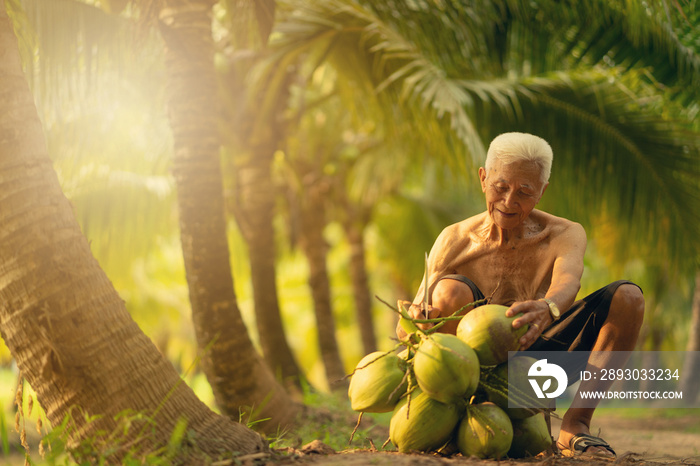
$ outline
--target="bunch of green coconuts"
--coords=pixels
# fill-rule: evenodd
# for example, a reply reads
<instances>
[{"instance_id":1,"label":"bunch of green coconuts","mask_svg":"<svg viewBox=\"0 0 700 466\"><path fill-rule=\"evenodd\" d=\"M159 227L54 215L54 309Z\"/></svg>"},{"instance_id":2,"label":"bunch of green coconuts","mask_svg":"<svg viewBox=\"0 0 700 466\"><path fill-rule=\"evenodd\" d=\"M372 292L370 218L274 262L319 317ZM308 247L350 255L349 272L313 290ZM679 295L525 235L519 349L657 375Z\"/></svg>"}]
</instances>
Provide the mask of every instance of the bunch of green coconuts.
<instances>
[{"instance_id":1,"label":"bunch of green coconuts","mask_svg":"<svg viewBox=\"0 0 700 466\"><path fill-rule=\"evenodd\" d=\"M498 459L503 457L518 458L535 455L551 447L552 439L542 408L508 408L508 364L517 365L511 368L511 376L524 378L511 385L511 391L526 384L527 370L535 359L518 357L508 361L508 352L518 350L520 337L527 331L527 325L514 330L511 323L515 317L505 317L506 306L489 304L477 307L460 319L455 335L438 332L440 323L450 318L429 319L435 325L427 330L420 330L415 323L428 322L409 317L404 302L399 302L400 323L407 334L391 352L371 352L358 363L352 375L348 392L352 408L362 413L393 412L390 424L390 440L400 452L459 451L463 456ZM519 391L509 395L522 401L522 406L537 406L528 402L527 394Z\"/></svg>"}]
</instances>

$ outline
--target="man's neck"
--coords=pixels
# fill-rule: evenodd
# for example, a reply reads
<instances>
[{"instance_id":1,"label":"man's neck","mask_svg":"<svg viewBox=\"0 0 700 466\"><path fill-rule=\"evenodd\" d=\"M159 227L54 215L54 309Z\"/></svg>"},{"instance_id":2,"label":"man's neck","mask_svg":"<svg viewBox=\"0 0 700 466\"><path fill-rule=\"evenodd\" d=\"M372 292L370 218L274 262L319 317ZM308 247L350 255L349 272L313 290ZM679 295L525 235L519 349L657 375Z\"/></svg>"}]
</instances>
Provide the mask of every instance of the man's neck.
<instances>
[{"instance_id":1,"label":"man's neck","mask_svg":"<svg viewBox=\"0 0 700 466\"><path fill-rule=\"evenodd\" d=\"M488 241L500 247L513 246L523 238L527 221L513 229L505 229L498 226L487 213L486 219L482 233L482 237Z\"/></svg>"}]
</instances>

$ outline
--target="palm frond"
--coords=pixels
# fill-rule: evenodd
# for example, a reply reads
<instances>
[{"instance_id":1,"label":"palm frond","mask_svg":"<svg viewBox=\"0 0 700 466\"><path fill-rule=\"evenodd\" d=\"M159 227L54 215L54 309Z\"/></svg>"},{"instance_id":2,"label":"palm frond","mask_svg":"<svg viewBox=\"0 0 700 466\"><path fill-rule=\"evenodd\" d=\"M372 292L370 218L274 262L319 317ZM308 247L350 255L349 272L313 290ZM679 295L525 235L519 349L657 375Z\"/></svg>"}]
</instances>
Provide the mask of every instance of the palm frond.
<instances>
[{"instance_id":1,"label":"palm frond","mask_svg":"<svg viewBox=\"0 0 700 466\"><path fill-rule=\"evenodd\" d=\"M402 116L421 115L412 126L423 136L422 125L438 130L428 136L435 139L456 136L478 162L483 141L504 130L529 130L550 140L559 153L555 174L566 182L573 197L555 196L573 204L566 212L610 208L621 222L651 242L665 237L678 258L700 232L697 211L698 187L697 134L691 130L688 111L671 103L662 85L673 86L685 79L679 68L688 69L687 79L695 80L696 54L678 38L678 25L672 27L667 17L629 2L614 5L609 2L527 2L520 0L489 1L488 13L478 16L460 1L429 2L394 0L379 4L356 1L299 2L287 0L292 12L281 21L275 45L281 56L302 56L322 44L325 56L340 69L349 54L371 80L376 96L401 105ZM660 58L672 72L667 76L644 57L662 43L667 53ZM646 227L649 215L657 216L652 227ZM593 224L595 215L579 212ZM501 57L500 63L492 65L493 57Z\"/></svg>"},{"instance_id":2,"label":"palm frond","mask_svg":"<svg viewBox=\"0 0 700 466\"><path fill-rule=\"evenodd\" d=\"M274 24L276 4L274 0L225 0L215 9L218 19L224 26L218 33L230 36L229 43L237 49L244 49L257 50L267 45Z\"/></svg>"},{"instance_id":3,"label":"palm frond","mask_svg":"<svg viewBox=\"0 0 700 466\"><path fill-rule=\"evenodd\" d=\"M77 217L83 232L90 242L93 252L113 280L121 280L130 276L132 265L135 259L145 257L159 246L159 242L171 236L176 224L176 213L174 205L173 181L167 175L146 175L132 172L116 171L108 166L84 166L80 178L72 178L65 190L75 208Z\"/></svg>"},{"instance_id":4,"label":"palm frond","mask_svg":"<svg viewBox=\"0 0 700 466\"><path fill-rule=\"evenodd\" d=\"M516 62L549 63L548 67L535 72L551 71L565 67L594 66L647 69L652 80L668 88L673 97L680 97L686 103L696 100L700 81L700 44L697 26L700 13L690 2L676 2L672 9L666 0L610 2L605 0L552 2L539 2L536 7L523 0L506 0L510 12L508 31L513 30L512 39L507 42L513 45L511 58ZM542 44L544 40L548 60L536 56L540 48L532 44Z\"/></svg>"},{"instance_id":5,"label":"palm frond","mask_svg":"<svg viewBox=\"0 0 700 466\"><path fill-rule=\"evenodd\" d=\"M75 0L20 0L27 23L27 34L31 37L36 48L31 60L26 63L29 78L37 100L52 103L68 98L77 106L85 96L98 86L96 82L99 72L106 67L113 69L127 69L127 62L134 59L133 51L139 49L131 46L135 37L135 24L123 17L109 14L97 7Z\"/></svg>"},{"instance_id":6,"label":"palm frond","mask_svg":"<svg viewBox=\"0 0 700 466\"><path fill-rule=\"evenodd\" d=\"M132 260L148 253L158 240L173 228L172 183L168 175L170 136L165 113L162 81L157 78L163 75L162 52L153 41L143 43L136 49L136 23L127 18L105 13L102 9L77 0L21 0L13 3L22 8L14 12L24 27L21 37L28 52L27 74L36 98L38 111L43 121L50 155L64 190L76 208L76 215L98 258L114 281L129 277Z\"/></svg>"},{"instance_id":7,"label":"palm frond","mask_svg":"<svg viewBox=\"0 0 700 466\"><path fill-rule=\"evenodd\" d=\"M452 128L476 161L483 158L484 148L466 109L470 107L469 94L463 92L439 65L439 56L449 56L444 50L434 57L430 57L409 38L383 20L377 12L359 2L333 0L326 2L287 2L288 7L293 7L293 13L280 23L278 28L279 36L272 44L276 53L272 57L267 69L278 69L289 61L315 50L315 56L326 56L340 70L349 69L344 63L352 56L351 62L362 65L355 68L355 74L361 72L372 81L375 95L387 94L390 100L395 95L401 103L409 100L409 105L419 104L421 111L434 112L437 119L448 116ZM444 44L454 44L454 34L444 40Z\"/></svg>"},{"instance_id":8,"label":"palm frond","mask_svg":"<svg viewBox=\"0 0 700 466\"><path fill-rule=\"evenodd\" d=\"M541 78L523 83L529 97L521 100L529 118L517 123L516 127L538 133L550 141L557 155L553 173L553 184L562 185L563 190L551 188L557 210L574 215L591 227L595 226L599 212L606 211L619 221L620 228L627 229L627 239L656 246L646 254L658 254L663 243L666 248L665 253L677 262L698 253L700 228L700 166L698 162L700 139L687 120L670 118L665 115L667 103L651 93L644 95L638 79L627 72L622 79L596 70L587 73Z\"/></svg>"}]
</instances>

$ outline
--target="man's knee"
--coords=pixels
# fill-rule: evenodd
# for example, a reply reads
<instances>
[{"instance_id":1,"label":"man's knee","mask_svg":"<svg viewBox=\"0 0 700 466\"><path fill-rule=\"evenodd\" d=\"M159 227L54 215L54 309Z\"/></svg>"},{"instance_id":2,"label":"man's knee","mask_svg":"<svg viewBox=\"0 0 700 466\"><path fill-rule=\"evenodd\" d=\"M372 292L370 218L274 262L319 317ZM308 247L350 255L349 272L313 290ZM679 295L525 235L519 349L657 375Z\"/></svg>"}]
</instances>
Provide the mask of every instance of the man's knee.
<instances>
[{"instance_id":1,"label":"man's knee","mask_svg":"<svg viewBox=\"0 0 700 466\"><path fill-rule=\"evenodd\" d=\"M449 315L474 301L473 293L470 287L466 284L460 281L451 279L442 279L436 285L432 293L432 305L441 310L443 315Z\"/></svg>"},{"instance_id":2,"label":"man's knee","mask_svg":"<svg viewBox=\"0 0 700 466\"><path fill-rule=\"evenodd\" d=\"M625 313L625 317L641 325L644 316L645 302L642 291L637 285L626 283L619 286L614 293L611 308L615 312Z\"/></svg>"}]
</instances>

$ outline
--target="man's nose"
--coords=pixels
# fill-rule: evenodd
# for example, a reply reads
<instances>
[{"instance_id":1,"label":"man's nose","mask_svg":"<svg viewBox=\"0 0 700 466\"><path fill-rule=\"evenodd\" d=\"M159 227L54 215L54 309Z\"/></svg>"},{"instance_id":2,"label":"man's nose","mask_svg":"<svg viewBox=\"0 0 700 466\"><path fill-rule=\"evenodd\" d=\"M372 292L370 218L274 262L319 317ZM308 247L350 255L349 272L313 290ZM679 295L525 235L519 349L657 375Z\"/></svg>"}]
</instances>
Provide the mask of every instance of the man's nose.
<instances>
[{"instance_id":1,"label":"man's nose","mask_svg":"<svg viewBox=\"0 0 700 466\"><path fill-rule=\"evenodd\" d=\"M513 192L508 192L505 196L504 202L506 206L506 207L511 208L516 206L516 201L515 196Z\"/></svg>"}]
</instances>

